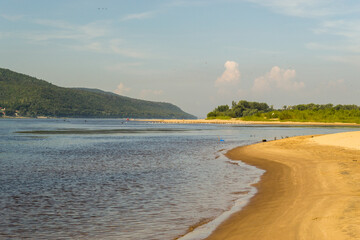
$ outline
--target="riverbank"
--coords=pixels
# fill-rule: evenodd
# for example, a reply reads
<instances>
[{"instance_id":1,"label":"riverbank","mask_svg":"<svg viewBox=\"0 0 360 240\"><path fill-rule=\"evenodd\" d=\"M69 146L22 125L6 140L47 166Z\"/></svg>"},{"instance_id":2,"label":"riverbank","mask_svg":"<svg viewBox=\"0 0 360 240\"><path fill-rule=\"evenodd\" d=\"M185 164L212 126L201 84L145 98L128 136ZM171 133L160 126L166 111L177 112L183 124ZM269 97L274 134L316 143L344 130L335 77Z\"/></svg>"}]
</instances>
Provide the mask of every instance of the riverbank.
<instances>
[{"instance_id":1,"label":"riverbank","mask_svg":"<svg viewBox=\"0 0 360 240\"><path fill-rule=\"evenodd\" d=\"M360 143L360 132L351 132L317 136L307 136L297 137L242 147L231 150L226 154L230 159L239 160L267 171L256 185L258 192L243 210L234 214L217 228L207 239L212 240L219 239L223 240L238 239L277 239L281 240L296 239L360 239L360 183L360 147L354 143Z\"/></svg>"},{"instance_id":2,"label":"riverbank","mask_svg":"<svg viewBox=\"0 0 360 240\"><path fill-rule=\"evenodd\" d=\"M142 121L158 123L179 124L227 124L250 125L304 125L327 126L343 126L356 127L360 127L360 124L352 123L342 123L338 122L334 123L314 122L294 122L272 121L246 121L238 119L223 120L219 119L209 119L211 120L203 119L148 119L137 119L134 121Z\"/></svg>"}]
</instances>

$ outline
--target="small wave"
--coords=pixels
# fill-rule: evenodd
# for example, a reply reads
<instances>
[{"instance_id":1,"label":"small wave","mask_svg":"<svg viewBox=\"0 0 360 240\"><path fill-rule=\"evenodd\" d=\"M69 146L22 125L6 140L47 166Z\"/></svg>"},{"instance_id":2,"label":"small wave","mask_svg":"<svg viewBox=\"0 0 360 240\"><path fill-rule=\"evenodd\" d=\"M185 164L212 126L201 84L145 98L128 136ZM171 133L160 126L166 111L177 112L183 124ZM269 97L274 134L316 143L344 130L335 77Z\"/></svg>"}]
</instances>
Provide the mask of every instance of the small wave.
<instances>
[{"instance_id":1,"label":"small wave","mask_svg":"<svg viewBox=\"0 0 360 240\"><path fill-rule=\"evenodd\" d=\"M230 210L224 212L219 216L213 220L202 225L198 224L196 225L199 226L194 229L194 230L179 238L177 239L180 240L201 240L206 238L211 235L212 232L223 222L227 219L234 213L240 211L243 207L247 205L250 199L256 194L257 190L253 187L252 189L247 192L249 193L245 196L243 195L241 199L236 200L233 206Z\"/></svg>"},{"instance_id":2,"label":"small wave","mask_svg":"<svg viewBox=\"0 0 360 240\"><path fill-rule=\"evenodd\" d=\"M202 221L202 222L196 224L188 229L194 231L190 231L183 236L176 239L179 240L201 240L206 238L211 235L212 232L222 223L227 219L234 213L239 211L246 206L252 197L257 193L257 189L251 185L261 180L260 178L264 171L248 165L240 161L228 160L227 163L238 165L243 167L246 166L255 169L259 172L258 177L254 178L248 183L248 187L244 188L244 191L234 192L231 193L234 194L239 195L239 198L235 201L233 206L228 210L224 212L219 216L214 219L207 222ZM223 154L222 157L227 158Z\"/></svg>"}]
</instances>

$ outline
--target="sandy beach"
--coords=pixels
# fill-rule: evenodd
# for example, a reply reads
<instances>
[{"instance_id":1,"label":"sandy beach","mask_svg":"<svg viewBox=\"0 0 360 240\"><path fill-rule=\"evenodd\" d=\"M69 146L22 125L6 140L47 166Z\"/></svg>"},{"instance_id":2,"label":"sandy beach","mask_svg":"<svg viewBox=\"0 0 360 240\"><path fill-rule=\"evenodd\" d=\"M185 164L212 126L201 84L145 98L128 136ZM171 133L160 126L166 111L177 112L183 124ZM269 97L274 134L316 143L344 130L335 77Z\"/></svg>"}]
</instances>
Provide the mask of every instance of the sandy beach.
<instances>
[{"instance_id":1,"label":"sandy beach","mask_svg":"<svg viewBox=\"0 0 360 240\"><path fill-rule=\"evenodd\" d=\"M258 192L243 210L234 214L217 228L207 239L211 240L220 239L247 240L272 239L282 240L299 239L307 240L314 239L332 239L336 240L347 239L360 239L360 131L317 136L304 136L285 139L236 148L228 152L227 156L234 160L241 160L246 163L257 167L266 170L260 182L256 184Z\"/></svg>"}]
</instances>

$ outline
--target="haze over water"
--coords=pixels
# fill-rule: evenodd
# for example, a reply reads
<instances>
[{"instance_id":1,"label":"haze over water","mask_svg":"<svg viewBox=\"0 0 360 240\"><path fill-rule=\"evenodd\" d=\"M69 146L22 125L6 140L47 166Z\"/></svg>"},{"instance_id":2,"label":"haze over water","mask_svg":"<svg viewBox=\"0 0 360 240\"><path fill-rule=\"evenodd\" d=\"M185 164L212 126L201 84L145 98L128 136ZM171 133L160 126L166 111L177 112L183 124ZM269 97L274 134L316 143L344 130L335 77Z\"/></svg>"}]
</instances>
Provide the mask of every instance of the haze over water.
<instances>
[{"instance_id":1,"label":"haze over water","mask_svg":"<svg viewBox=\"0 0 360 240\"><path fill-rule=\"evenodd\" d=\"M65 238L92 239L172 239L186 233L189 227L205 220L213 219L232 208L235 200L247 201L255 191L250 185L258 180L262 173L259 169L243 164L233 164L223 154L228 150L237 146L254 143L264 138L271 139L288 136L329 133L357 130L350 128L255 126L157 124L141 122L127 122L123 120L83 119L7 119L0 122L0 238L60 239Z\"/></svg>"}]
</instances>

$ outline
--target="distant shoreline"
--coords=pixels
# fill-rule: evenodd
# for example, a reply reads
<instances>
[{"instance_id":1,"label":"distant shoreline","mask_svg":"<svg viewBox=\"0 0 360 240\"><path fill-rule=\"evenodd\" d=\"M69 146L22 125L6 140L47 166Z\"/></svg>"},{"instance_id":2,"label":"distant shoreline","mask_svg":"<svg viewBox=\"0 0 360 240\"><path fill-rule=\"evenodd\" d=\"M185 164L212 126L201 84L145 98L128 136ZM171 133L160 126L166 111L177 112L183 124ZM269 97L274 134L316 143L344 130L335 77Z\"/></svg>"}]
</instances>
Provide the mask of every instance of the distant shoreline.
<instances>
[{"instance_id":1,"label":"distant shoreline","mask_svg":"<svg viewBox=\"0 0 360 240\"><path fill-rule=\"evenodd\" d=\"M223 124L246 125L290 125L288 126L295 125L305 125L328 126L341 126L360 127L360 124L354 123L345 123L337 122L333 123L319 122L295 122L267 121L247 121L236 119L225 120L215 119L208 120L204 119L197 119L193 120L189 119L135 119L135 121L142 121L158 123L177 124Z\"/></svg>"},{"instance_id":2,"label":"distant shoreline","mask_svg":"<svg viewBox=\"0 0 360 240\"><path fill-rule=\"evenodd\" d=\"M217 119L213 119L209 120L205 119L146 119L130 118L130 121L149 122L157 123L174 124L218 124L241 125L279 125L294 126L298 125L309 126L341 126L356 127L360 127L360 124L354 123L347 123L337 122L333 123L327 122L293 122L285 121L287 122L277 121L247 121L236 119L225 120ZM113 118L91 117L49 117L45 116L31 117L24 117L20 116L16 117L12 116L8 116L4 117L0 117L0 121L2 119L109 119L113 120L120 119L128 119L126 118Z\"/></svg>"},{"instance_id":3,"label":"distant shoreline","mask_svg":"<svg viewBox=\"0 0 360 240\"><path fill-rule=\"evenodd\" d=\"M303 136L239 147L229 151L227 155L230 159L239 160L265 170L260 182L256 184L258 192L242 210L234 214L224 222L206 239L211 240L229 240L237 239L256 240L260 239L269 240L276 239L280 240L297 239L360 239L360 217L359 213L360 209L359 199L360 191L358 184L360 180L360 144L360 131L317 136Z\"/></svg>"}]
</instances>

